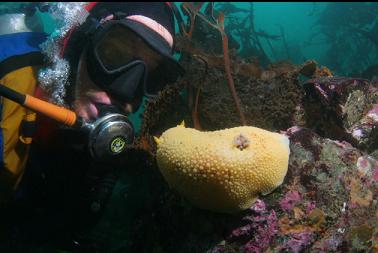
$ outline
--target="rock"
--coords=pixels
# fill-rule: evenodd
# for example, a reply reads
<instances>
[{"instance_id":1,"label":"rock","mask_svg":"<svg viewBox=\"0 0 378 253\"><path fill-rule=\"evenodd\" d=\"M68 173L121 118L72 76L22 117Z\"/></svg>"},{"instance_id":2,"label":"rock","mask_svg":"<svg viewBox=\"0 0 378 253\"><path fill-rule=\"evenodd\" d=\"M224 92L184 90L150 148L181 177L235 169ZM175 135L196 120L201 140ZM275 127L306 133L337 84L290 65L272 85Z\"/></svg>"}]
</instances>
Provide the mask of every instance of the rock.
<instances>
[{"instance_id":1,"label":"rock","mask_svg":"<svg viewBox=\"0 0 378 253\"><path fill-rule=\"evenodd\" d=\"M324 78L312 79L304 83L304 87L306 94L303 102L307 127L311 128L324 137L341 140L346 140L361 149L368 152L372 152L378 148L378 84L364 79L337 77L322 77Z\"/></svg>"},{"instance_id":2,"label":"rock","mask_svg":"<svg viewBox=\"0 0 378 253\"><path fill-rule=\"evenodd\" d=\"M138 220L138 229L134 233L144 235L153 227L154 237L159 238L169 237L169 242L160 245L165 252L228 252L261 252L265 251L278 252L285 250L292 252L331 252L362 251L367 252L377 246L378 210L378 161L370 156L366 155L346 142L336 141L321 137L308 128L292 127L285 132L289 136L291 153L288 172L282 185L270 194L266 196L262 196L246 211L232 216L203 211L193 207L178 196L171 193L167 188L165 200L154 207L154 217L149 219L141 215ZM135 242L135 249L150 249L157 241L144 241Z\"/></svg>"}]
</instances>

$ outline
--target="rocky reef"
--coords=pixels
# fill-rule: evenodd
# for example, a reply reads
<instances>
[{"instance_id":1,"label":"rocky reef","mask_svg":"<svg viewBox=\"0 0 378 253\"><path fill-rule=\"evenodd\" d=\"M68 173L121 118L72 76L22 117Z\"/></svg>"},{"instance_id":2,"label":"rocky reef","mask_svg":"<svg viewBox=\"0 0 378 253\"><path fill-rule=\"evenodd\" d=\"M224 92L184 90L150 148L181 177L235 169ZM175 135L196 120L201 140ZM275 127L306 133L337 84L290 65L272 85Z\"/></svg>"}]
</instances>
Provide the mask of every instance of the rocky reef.
<instances>
[{"instance_id":1,"label":"rocky reef","mask_svg":"<svg viewBox=\"0 0 378 253\"><path fill-rule=\"evenodd\" d=\"M222 129L242 125L249 125L286 134L290 140L290 155L288 172L282 185L267 196L261 196L248 210L232 215L221 214L196 208L175 192L171 191L159 172L155 162L150 163L148 168L154 173L154 179L150 182L154 189L154 200L138 215L133 224L133 235L131 248L135 251L156 252L378 252L378 140L377 136L378 112L378 81L351 77L336 77L325 67L311 61L296 65L286 62L269 63L264 67L254 60L241 58L233 53L232 47L223 41L223 55L204 51L204 46L188 33L178 39L178 45L183 56L181 61L187 72L184 78L174 85L162 92L158 98L147 105L143 120L142 135L136 144L139 149L147 150L153 162L156 149L152 136L178 124L184 119L187 125L204 131ZM185 10L200 23L208 24L211 20L198 12L199 8L187 5ZM222 32L222 26L213 22L210 26L215 27L214 32ZM191 35L200 36L194 27Z\"/></svg>"},{"instance_id":2,"label":"rocky reef","mask_svg":"<svg viewBox=\"0 0 378 253\"><path fill-rule=\"evenodd\" d=\"M235 215L225 215L198 209L192 206L178 195L171 192L169 188L161 185L159 193L155 192L157 199L149 207L149 211L143 212L135 222L133 244L134 251L142 250L164 252L370 252L378 251L378 207L377 203L378 187L378 161L344 141L336 141L321 137L308 128L292 127L285 132L289 136L291 153L288 172L282 186L267 196L261 197L246 211ZM160 175L153 184L162 183Z\"/></svg>"},{"instance_id":3,"label":"rocky reef","mask_svg":"<svg viewBox=\"0 0 378 253\"><path fill-rule=\"evenodd\" d=\"M323 136L333 139L341 140L345 140L351 143L355 146L367 152L374 152L378 148L377 144L378 104L378 85L376 80L370 81L365 79L338 77L322 78L308 80L303 84L306 92L306 99L304 99L303 104L306 114L306 120L307 126Z\"/></svg>"},{"instance_id":4,"label":"rocky reef","mask_svg":"<svg viewBox=\"0 0 378 253\"><path fill-rule=\"evenodd\" d=\"M289 161L289 169L282 186L267 196L262 196L246 211L233 215L227 215L199 209L190 204L178 194L171 191L164 181L155 164L146 160L146 153L137 153L133 156L134 172L139 175L135 178L143 178L144 191L149 191L148 195L131 225L132 230L131 247L133 252L278 252L376 252L377 245L378 210L377 206L378 182L378 164L377 160L346 142L321 137L308 128L298 127L291 127L284 132L289 136L291 153ZM120 230L112 230L116 235Z\"/></svg>"}]
</instances>

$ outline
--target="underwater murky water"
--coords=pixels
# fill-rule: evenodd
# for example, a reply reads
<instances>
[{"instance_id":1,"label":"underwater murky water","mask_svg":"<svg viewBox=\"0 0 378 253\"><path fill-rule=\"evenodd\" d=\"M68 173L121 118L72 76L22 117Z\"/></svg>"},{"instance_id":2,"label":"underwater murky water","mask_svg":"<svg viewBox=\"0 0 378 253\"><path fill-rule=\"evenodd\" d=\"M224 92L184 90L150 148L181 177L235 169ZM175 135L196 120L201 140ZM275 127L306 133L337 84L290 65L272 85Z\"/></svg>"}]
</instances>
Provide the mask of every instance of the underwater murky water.
<instances>
[{"instance_id":1,"label":"underwater murky water","mask_svg":"<svg viewBox=\"0 0 378 253\"><path fill-rule=\"evenodd\" d=\"M178 57L187 72L182 80L160 94L155 103L147 104L129 117L138 131L137 147L125 161L124 170L89 174L100 185L112 185L112 194L105 206L95 201L91 203L85 222L97 221L79 234L73 234L69 227L73 225L70 216L77 218L70 208L65 205L75 193L69 182L86 186L84 182L75 182L76 170L61 171L59 167L31 176L32 182L23 186L32 191L27 214L19 207L11 216L16 218L15 225L5 232L0 231L0 252L254 252L374 252L378 250L378 78L378 4L365 2L358 3L296 2L278 3L219 2L190 5L176 2L184 19L183 27L187 33L177 34ZM153 136L158 136L184 119L189 127L208 131L248 125L287 135L290 142L290 155L287 176L280 187L267 196L260 196L251 207L240 213L231 215L215 213L193 206L168 186L156 163L157 144L153 142ZM194 147L186 160L185 147L174 155L184 157L177 167L192 178L201 177L214 177L221 166L229 166L233 170L243 169L243 165L236 166L212 157L207 145ZM37 11L36 16L42 19L43 29L47 34L53 34L58 23L48 12ZM0 14L14 13L31 3L18 3L0 2ZM208 196L201 184L192 185L183 179L177 183L191 194L195 192ZM240 133L235 140L242 150L262 140L251 140ZM189 17L197 7L200 7L191 35ZM223 55L225 51L222 24L228 37L228 65ZM183 133L172 140L182 143L192 141ZM84 161L63 159L62 164L73 164L73 168ZM233 173L217 175L230 183ZM201 175L203 167L215 170L214 174ZM211 200L212 205L217 206L224 199ZM230 188L218 190L225 194L235 191ZM102 195L94 189L84 193ZM272 143L268 149L278 152ZM255 201L255 197L247 196L247 200ZM222 141L210 143L222 146ZM43 195L38 195L39 189L44 189ZM57 181L46 182L46 177ZM234 187L242 185L236 180ZM49 159L62 159L57 156Z\"/></svg>"}]
</instances>

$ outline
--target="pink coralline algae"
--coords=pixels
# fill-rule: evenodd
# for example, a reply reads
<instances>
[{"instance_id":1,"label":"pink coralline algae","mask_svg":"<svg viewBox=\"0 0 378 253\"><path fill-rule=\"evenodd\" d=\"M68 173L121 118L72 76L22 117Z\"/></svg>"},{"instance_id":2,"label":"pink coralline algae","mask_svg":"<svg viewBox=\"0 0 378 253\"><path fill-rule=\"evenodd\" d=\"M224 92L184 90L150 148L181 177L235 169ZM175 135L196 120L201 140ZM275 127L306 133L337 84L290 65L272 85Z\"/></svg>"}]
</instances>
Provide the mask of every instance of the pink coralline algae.
<instances>
[{"instance_id":1,"label":"pink coralline algae","mask_svg":"<svg viewBox=\"0 0 378 253\"><path fill-rule=\"evenodd\" d=\"M372 109L367 113L367 116L374 120L376 122L378 122L378 104L374 104L376 105L373 105Z\"/></svg>"},{"instance_id":2,"label":"pink coralline algae","mask_svg":"<svg viewBox=\"0 0 378 253\"><path fill-rule=\"evenodd\" d=\"M371 150L376 148L377 144L378 128L378 103L371 106L373 107L361 118L362 119L346 130L347 133L350 133L353 138L352 142L356 143L360 148L365 149Z\"/></svg>"},{"instance_id":3,"label":"pink coralline algae","mask_svg":"<svg viewBox=\"0 0 378 253\"><path fill-rule=\"evenodd\" d=\"M258 199L257 199L255 203L254 203L250 209L255 212L257 213L261 213L265 211L266 209L266 205L262 200Z\"/></svg>"},{"instance_id":4,"label":"pink coralline algae","mask_svg":"<svg viewBox=\"0 0 378 253\"><path fill-rule=\"evenodd\" d=\"M372 177L374 180L374 181L378 182L378 168L374 169L372 173Z\"/></svg>"},{"instance_id":5,"label":"pink coralline algae","mask_svg":"<svg viewBox=\"0 0 378 253\"><path fill-rule=\"evenodd\" d=\"M323 253L331 252L329 251L333 252L337 251L337 249L340 245L342 240L341 239L340 233L337 235L332 235L328 238L322 241L320 241L314 245L314 249L316 249L315 253L316 252Z\"/></svg>"},{"instance_id":6,"label":"pink coralline algae","mask_svg":"<svg viewBox=\"0 0 378 253\"><path fill-rule=\"evenodd\" d=\"M302 199L298 191L291 191L287 192L284 198L279 202L281 209L285 211L289 211L293 209L295 205L301 201Z\"/></svg>"},{"instance_id":7,"label":"pink coralline algae","mask_svg":"<svg viewBox=\"0 0 378 253\"><path fill-rule=\"evenodd\" d=\"M307 204L306 210L306 213L307 215L311 213L312 210L316 208L316 205L314 201L310 202Z\"/></svg>"},{"instance_id":8,"label":"pink coralline algae","mask_svg":"<svg viewBox=\"0 0 378 253\"><path fill-rule=\"evenodd\" d=\"M293 234L291 237L284 245L284 248L290 249L293 253L298 253L308 245L310 244L314 234L313 232L301 232L303 233Z\"/></svg>"},{"instance_id":9,"label":"pink coralline algae","mask_svg":"<svg viewBox=\"0 0 378 253\"><path fill-rule=\"evenodd\" d=\"M257 200L254 205L249 209L253 211L253 214L245 217L242 219L248 222L248 224L233 230L231 236L233 239L243 236L247 236L248 240L243 247L243 252L250 253L259 253L269 248L272 239L278 231L278 225L276 212L273 210L266 210L266 204L261 200Z\"/></svg>"},{"instance_id":10,"label":"pink coralline algae","mask_svg":"<svg viewBox=\"0 0 378 253\"><path fill-rule=\"evenodd\" d=\"M252 218L251 221L255 223L255 230L257 227L257 233L255 236L254 240L250 240L244 247L246 252L249 253L261 252L261 251L266 249L270 246L270 242L274 236L277 232L277 218L276 214L274 210L271 211L266 213L263 216L257 217Z\"/></svg>"},{"instance_id":11,"label":"pink coralline algae","mask_svg":"<svg viewBox=\"0 0 378 253\"><path fill-rule=\"evenodd\" d=\"M361 174L361 176L366 176L373 179L375 181L377 181L378 167L378 162L373 157L366 155L358 158L357 163L357 169ZM366 181L369 182L369 181L370 180Z\"/></svg>"}]
</instances>

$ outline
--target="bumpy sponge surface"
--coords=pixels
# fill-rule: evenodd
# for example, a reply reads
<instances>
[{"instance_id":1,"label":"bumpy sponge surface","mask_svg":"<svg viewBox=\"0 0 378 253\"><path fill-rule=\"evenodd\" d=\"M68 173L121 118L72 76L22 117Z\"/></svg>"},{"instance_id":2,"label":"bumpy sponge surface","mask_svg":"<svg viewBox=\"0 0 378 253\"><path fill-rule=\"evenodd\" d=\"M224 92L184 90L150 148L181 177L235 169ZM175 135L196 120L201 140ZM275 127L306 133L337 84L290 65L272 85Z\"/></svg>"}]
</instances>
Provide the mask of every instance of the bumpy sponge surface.
<instances>
[{"instance_id":1,"label":"bumpy sponge surface","mask_svg":"<svg viewBox=\"0 0 378 253\"><path fill-rule=\"evenodd\" d=\"M210 132L203 132L181 125L165 131L157 141L158 146L157 153L157 162L161 172L171 188L182 195L197 207L219 212L232 213L246 209L251 206L260 193L268 194L281 184L287 172L290 149L288 137L280 134L249 126L238 127Z\"/></svg>"}]
</instances>

